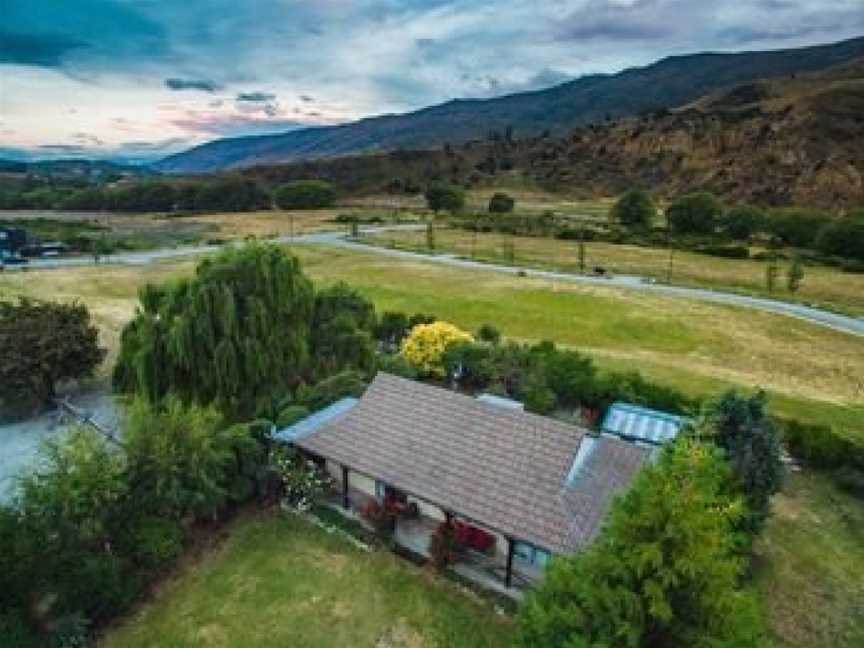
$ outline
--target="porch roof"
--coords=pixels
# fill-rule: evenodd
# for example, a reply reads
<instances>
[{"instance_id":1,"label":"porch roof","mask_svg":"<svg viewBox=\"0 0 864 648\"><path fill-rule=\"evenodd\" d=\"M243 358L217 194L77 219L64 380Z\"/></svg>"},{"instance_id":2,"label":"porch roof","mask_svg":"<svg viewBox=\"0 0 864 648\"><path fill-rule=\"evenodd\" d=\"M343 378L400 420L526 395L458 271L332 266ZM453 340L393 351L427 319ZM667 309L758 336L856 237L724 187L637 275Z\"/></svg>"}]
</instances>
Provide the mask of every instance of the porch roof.
<instances>
[{"instance_id":1,"label":"porch roof","mask_svg":"<svg viewBox=\"0 0 864 648\"><path fill-rule=\"evenodd\" d=\"M591 438L580 457L578 470L572 470L579 448L590 433L587 429L519 410L492 405L454 392L380 372L357 404L343 414L295 440L299 447L335 461L514 538L558 552L574 550L592 539L614 494L628 482L650 452L645 448L612 437Z\"/></svg>"}]
</instances>

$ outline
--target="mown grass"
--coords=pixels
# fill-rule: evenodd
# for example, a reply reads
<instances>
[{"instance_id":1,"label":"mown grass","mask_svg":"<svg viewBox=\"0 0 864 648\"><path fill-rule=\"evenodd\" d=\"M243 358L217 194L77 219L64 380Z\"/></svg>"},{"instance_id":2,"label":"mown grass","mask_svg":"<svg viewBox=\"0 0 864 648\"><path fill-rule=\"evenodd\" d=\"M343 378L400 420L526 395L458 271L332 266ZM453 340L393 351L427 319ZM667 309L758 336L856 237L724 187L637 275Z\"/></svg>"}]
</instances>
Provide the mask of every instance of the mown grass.
<instances>
[{"instance_id":1,"label":"mown grass","mask_svg":"<svg viewBox=\"0 0 864 648\"><path fill-rule=\"evenodd\" d=\"M293 515L276 514L237 521L224 545L184 568L162 589L157 597L105 636L101 644L105 648L243 646L289 646L298 648L431 647L499 648L511 645L513 629L511 618L497 614L490 604L386 551L365 552Z\"/></svg>"},{"instance_id":2,"label":"mown grass","mask_svg":"<svg viewBox=\"0 0 864 648\"><path fill-rule=\"evenodd\" d=\"M683 251L674 251L671 278L674 284L724 289L826 307L854 314L864 314L864 274L845 273L836 268L822 265L805 265L805 277L798 291L792 294L785 288L785 267L781 265L781 274L777 290L768 294L765 283L767 261L727 259ZM500 263L511 263L505 245L512 244L514 254L513 265L553 269L576 273L580 271L577 242L535 237L514 236L496 233L474 233L456 229L441 229L436 232L436 251ZM585 245L585 267L588 272L595 266L603 267L613 274L634 274L665 281L669 278L669 253L666 249L588 241ZM394 231L368 238L376 244L428 252L426 232Z\"/></svg>"}]
</instances>

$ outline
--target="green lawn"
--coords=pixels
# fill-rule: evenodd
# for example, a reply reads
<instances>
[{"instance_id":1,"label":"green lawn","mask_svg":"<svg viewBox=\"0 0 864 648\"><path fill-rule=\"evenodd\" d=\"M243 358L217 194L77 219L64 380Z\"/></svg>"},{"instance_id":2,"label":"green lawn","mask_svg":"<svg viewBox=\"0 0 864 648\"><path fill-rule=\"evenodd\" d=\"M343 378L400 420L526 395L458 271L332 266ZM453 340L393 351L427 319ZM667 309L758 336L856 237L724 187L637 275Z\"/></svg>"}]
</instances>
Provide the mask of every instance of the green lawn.
<instances>
[{"instance_id":1,"label":"green lawn","mask_svg":"<svg viewBox=\"0 0 864 648\"><path fill-rule=\"evenodd\" d=\"M510 645L513 624L509 617L497 613L489 603L385 551L363 552L342 538L331 535L290 514L277 513L237 520L224 545L182 568L153 599L123 623L108 632L101 645L111 648L149 648L279 646L322 648L446 647L495 648Z\"/></svg>"}]
</instances>

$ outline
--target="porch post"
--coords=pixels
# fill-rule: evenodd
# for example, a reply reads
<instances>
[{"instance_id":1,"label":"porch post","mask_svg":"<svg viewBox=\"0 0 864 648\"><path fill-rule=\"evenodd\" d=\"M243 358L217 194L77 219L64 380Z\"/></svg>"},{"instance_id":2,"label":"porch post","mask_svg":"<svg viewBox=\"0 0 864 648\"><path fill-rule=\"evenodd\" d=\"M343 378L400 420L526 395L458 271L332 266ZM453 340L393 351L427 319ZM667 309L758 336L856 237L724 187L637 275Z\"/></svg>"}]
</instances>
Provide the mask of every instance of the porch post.
<instances>
[{"instance_id":1,"label":"porch post","mask_svg":"<svg viewBox=\"0 0 864 648\"><path fill-rule=\"evenodd\" d=\"M342 467L342 505L345 510L349 510L350 506L349 495L349 468L343 464Z\"/></svg>"},{"instance_id":2,"label":"porch post","mask_svg":"<svg viewBox=\"0 0 864 648\"><path fill-rule=\"evenodd\" d=\"M513 566L514 550L515 544L513 538L508 536L506 539L508 547L505 582L506 587L509 588L512 586L512 576Z\"/></svg>"}]
</instances>

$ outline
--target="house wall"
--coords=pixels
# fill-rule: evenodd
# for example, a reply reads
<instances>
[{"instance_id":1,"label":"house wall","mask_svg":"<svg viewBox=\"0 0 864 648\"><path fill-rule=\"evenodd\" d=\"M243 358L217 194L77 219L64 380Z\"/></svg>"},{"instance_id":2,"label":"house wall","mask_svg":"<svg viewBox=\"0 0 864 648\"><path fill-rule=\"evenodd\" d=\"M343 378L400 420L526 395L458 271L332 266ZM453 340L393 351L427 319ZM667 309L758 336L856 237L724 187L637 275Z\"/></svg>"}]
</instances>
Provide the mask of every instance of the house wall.
<instances>
[{"instance_id":1,"label":"house wall","mask_svg":"<svg viewBox=\"0 0 864 648\"><path fill-rule=\"evenodd\" d=\"M366 476L349 469L348 480L349 488L355 489L373 497L376 497L375 484L375 480ZM342 465L338 462L327 459L325 465L327 471L340 487L342 486Z\"/></svg>"},{"instance_id":2,"label":"house wall","mask_svg":"<svg viewBox=\"0 0 864 648\"><path fill-rule=\"evenodd\" d=\"M362 492L376 498L376 480L349 469L349 487ZM410 495L407 501L416 503L422 516L438 521L444 521L445 517L444 513L440 507ZM507 538L502 534L468 520L464 520L495 536L495 556L501 560L506 561L508 550ZM342 467L340 463L327 458L326 463L326 470L341 487L342 481ZM518 570L523 571L523 569L531 570L531 566L524 564L517 557L513 566ZM455 518L460 519L457 512Z\"/></svg>"}]
</instances>

